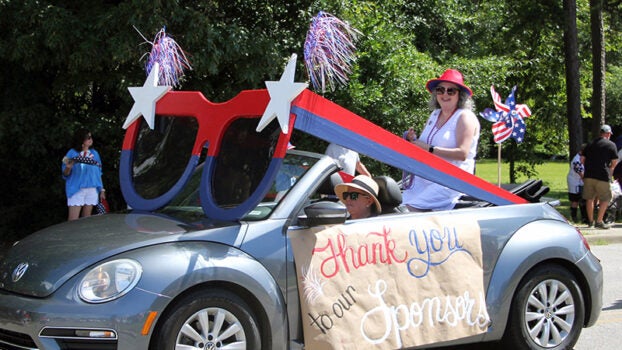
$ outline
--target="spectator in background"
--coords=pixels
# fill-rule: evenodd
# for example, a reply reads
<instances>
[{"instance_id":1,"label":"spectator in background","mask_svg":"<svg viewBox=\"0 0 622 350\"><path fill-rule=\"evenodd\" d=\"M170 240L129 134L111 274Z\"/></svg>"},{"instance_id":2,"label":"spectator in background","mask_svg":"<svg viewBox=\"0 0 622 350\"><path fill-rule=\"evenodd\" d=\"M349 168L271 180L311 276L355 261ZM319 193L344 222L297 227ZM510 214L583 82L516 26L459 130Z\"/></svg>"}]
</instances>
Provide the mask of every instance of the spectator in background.
<instances>
[{"instance_id":1,"label":"spectator in background","mask_svg":"<svg viewBox=\"0 0 622 350\"><path fill-rule=\"evenodd\" d=\"M585 167L584 180L583 197L586 202L586 208L588 219L588 226L603 229L609 229L608 225L604 223L603 219L609 203L612 199L611 186L612 176L618 160L616 145L610 139L612 132L610 125L605 124L600 127L600 135L585 147L581 160ZM596 221L594 221L594 209L596 200L598 200L598 211Z\"/></svg>"},{"instance_id":2,"label":"spectator in background","mask_svg":"<svg viewBox=\"0 0 622 350\"><path fill-rule=\"evenodd\" d=\"M622 135L618 135L620 136L617 136L614 142L615 143L618 156L618 164L619 166L621 159L622 161Z\"/></svg>"},{"instance_id":3,"label":"spectator in background","mask_svg":"<svg viewBox=\"0 0 622 350\"><path fill-rule=\"evenodd\" d=\"M584 224L589 224L589 222L585 205L585 201L582 197L583 188L584 166L581 160L581 156L586 145L584 144L581 149L573 158L570 163L570 167L567 175L568 195L570 203L571 218L574 223L579 223L578 214L578 209L580 209L582 220Z\"/></svg>"},{"instance_id":4,"label":"spectator in background","mask_svg":"<svg viewBox=\"0 0 622 350\"><path fill-rule=\"evenodd\" d=\"M61 167L63 179L65 179L65 185L68 209L68 221L79 219L80 216L85 217L90 216L94 207L101 201L105 200L105 190L102 183L102 166L101 159L97 151L91 148L93 145L93 139L91 133L85 129L80 129L75 132L72 148L66 154L62 161Z\"/></svg>"},{"instance_id":5,"label":"spectator in background","mask_svg":"<svg viewBox=\"0 0 622 350\"><path fill-rule=\"evenodd\" d=\"M617 181L619 185L622 185L622 134L615 139L615 142L617 151L618 161L616 167L614 168L613 177L614 181Z\"/></svg>"},{"instance_id":6,"label":"spectator in background","mask_svg":"<svg viewBox=\"0 0 622 350\"><path fill-rule=\"evenodd\" d=\"M371 173L367 169L361 161L358 153L354 151L333 143L330 143L324 153L334 159L342 169L342 172L350 176L348 178L344 178L344 181L350 181L357 173L371 177Z\"/></svg>"}]
</instances>

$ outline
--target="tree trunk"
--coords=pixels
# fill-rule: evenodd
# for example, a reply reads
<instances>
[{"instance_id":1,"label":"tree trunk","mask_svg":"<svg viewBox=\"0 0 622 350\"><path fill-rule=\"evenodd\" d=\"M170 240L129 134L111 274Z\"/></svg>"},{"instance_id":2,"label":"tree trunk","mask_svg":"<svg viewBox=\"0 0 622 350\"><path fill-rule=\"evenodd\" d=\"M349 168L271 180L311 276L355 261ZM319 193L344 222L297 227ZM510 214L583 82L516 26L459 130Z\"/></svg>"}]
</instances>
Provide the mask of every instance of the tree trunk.
<instances>
[{"instance_id":1,"label":"tree trunk","mask_svg":"<svg viewBox=\"0 0 622 350\"><path fill-rule=\"evenodd\" d=\"M603 0L590 0L590 14L591 32L593 73L592 113L592 135L595 136L599 134L599 126L605 123L605 52L603 22L603 17L602 13L603 7Z\"/></svg>"},{"instance_id":2,"label":"tree trunk","mask_svg":"<svg viewBox=\"0 0 622 350\"><path fill-rule=\"evenodd\" d=\"M565 21L564 32L565 65L566 73L567 107L567 111L570 157L571 158L579 151L583 140L582 126L581 122L580 93L579 63L578 58L578 46L576 16L576 0L564 0L563 5Z\"/></svg>"}]
</instances>

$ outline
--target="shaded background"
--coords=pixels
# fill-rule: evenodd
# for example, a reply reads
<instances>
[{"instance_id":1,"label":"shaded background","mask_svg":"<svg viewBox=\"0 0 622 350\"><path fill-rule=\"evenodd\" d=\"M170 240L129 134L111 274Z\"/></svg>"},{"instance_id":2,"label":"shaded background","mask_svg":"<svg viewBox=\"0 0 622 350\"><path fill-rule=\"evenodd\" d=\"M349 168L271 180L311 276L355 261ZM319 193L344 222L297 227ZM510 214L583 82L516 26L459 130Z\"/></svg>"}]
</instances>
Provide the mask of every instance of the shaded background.
<instances>
[{"instance_id":1,"label":"shaded background","mask_svg":"<svg viewBox=\"0 0 622 350\"><path fill-rule=\"evenodd\" d=\"M517 102L529 105L534 115L527 122L526 141L518 145L511 140L503 143L503 159L513 163L512 173L533 174L533 166L550 157L568 157L569 147L566 105L563 29L566 22L561 1L539 0L485 2L468 0L432 1L385 0L380 5L374 1L288 1L284 3L258 0L188 1L179 0L73 1L0 0L0 87L0 168L3 174L0 184L0 238L9 243L31 232L66 219L66 200L60 171L61 159L69 148L74 129L84 126L92 131L95 149L102 155L108 200L114 211L126 208L118 183L118 162L124 131L121 127L133 103L126 87L143 85L146 76L144 65L152 38L162 27L186 51L193 68L182 81L182 90L199 90L211 101L226 101L243 89L264 88L265 80L278 80L291 53L298 53L297 81L309 80L303 65L303 45L310 21L321 9L347 21L362 33L357 44L358 57L348 84L324 96L397 134L413 125L419 130L428 116L426 80L439 76L447 67L463 71L466 84L472 88L478 112L492 105L489 90L492 83L504 99L513 85L518 85ZM622 123L622 71L620 67L620 1L603 1L604 29L607 40L607 120L619 136ZM583 133L587 141L592 122L590 101L592 88L589 0L576 1ZM478 157L496 157L496 146L492 141L489 122L481 119L482 133ZM327 145L295 132L291 141L297 148L322 152ZM398 176L397 172L369 159L363 159L372 173Z\"/></svg>"}]
</instances>

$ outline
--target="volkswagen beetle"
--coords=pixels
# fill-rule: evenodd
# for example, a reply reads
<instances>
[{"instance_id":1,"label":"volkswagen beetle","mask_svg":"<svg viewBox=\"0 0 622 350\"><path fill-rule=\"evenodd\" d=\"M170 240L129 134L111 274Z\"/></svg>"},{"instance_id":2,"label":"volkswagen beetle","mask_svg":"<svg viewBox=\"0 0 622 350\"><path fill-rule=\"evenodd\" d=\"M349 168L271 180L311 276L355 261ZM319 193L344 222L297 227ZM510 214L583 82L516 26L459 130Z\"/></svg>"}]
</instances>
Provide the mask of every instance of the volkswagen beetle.
<instances>
[{"instance_id":1,"label":"volkswagen beetle","mask_svg":"<svg viewBox=\"0 0 622 350\"><path fill-rule=\"evenodd\" d=\"M289 138L274 121L257 133L257 120L269 101L266 91L243 92L229 103L212 105L198 93L168 92L158 103L154 130L137 120L127 130L121 155L120 176L122 191L130 208L126 211L61 223L34 233L13 244L0 261L0 349L312 349L322 334L337 327L336 322L360 311L365 295L383 296L389 285L398 291L392 301L364 310L358 324L342 324L342 342L354 338L380 348L424 348L497 341L512 349L570 349L583 329L597 322L602 303L603 270L581 233L549 204L538 202L545 189L535 180L507 191L463 172L365 120L306 90L292 103L290 127L330 142L336 142L402 170L423 176L468 194L455 210L412 214L402 209L400 186L389 176L377 176L382 213L367 219L347 220L347 209L334 198L334 186L342 181L338 165L328 156L288 149ZM333 252L333 259L322 265L322 276L312 275L300 258L300 241L317 239L335 232L344 245L354 231L368 232L381 241L367 242L364 234L357 251L349 245ZM366 283L367 265L378 265L380 277L366 289L349 285L335 295L337 300L320 314L311 312L309 301L320 300L329 278L342 263L343 269L360 270L364 277L344 281ZM442 290L460 282L474 282L480 296L467 293L402 302L402 297L417 298L428 286L423 277L434 273ZM434 327L464 325L476 332L437 335L433 340L421 340L424 318ZM474 258L476 269L454 267L449 277L440 266L458 256ZM466 226L472 238L465 242L458 238ZM440 223L450 230L425 230ZM431 255L445 250L447 254L437 261ZM419 288L405 288L412 276ZM311 259L328 250L314 248ZM337 348L357 348L339 341ZM414 253L426 259L408 260ZM379 309L385 317L373 317Z\"/></svg>"},{"instance_id":2,"label":"volkswagen beetle","mask_svg":"<svg viewBox=\"0 0 622 350\"><path fill-rule=\"evenodd\" d=\"M0 349L227 349L303 349L305 344L297 276L289 234L312 226L341 224L346 221L346 209L329 197L339 167L328 157L300 151L289 151L270 191L254 209L238 222L213 220L204 216L196 186L181 192L166 206L154 212L130 212L96 216L56 225L33 234L16 243L7 253L0 266ZM491 322L483 334L438 344L444 345L503 340L513 347L522 349L571 348L583 328L595 324L601 308L602 271L598 259L594 257L582 235L546 202L492 207L476 201L452 211L432 213L401 213L395 194L397 183L383 176L380 197L385 213L373 218L349 221L346 225L361 221L387 222L440 214L457 222L474 217L480 226L486 303ZM198 183L199 170L189 182Z\"/></svg>"}]
</instances>

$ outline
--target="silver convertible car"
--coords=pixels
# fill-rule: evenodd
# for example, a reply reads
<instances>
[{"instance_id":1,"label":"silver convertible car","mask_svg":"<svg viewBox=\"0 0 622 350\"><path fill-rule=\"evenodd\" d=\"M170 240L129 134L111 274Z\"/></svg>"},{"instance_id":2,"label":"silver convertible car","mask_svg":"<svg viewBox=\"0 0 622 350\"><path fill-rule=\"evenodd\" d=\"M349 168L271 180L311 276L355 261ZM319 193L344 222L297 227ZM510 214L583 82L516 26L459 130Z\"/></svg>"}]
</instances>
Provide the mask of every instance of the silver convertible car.
<instances>
[{"instance_id":1,"label":"silver convertible car","mask_svg":"<svg viewBox=\"0 0 622 350\"><path fill-rule=\"evenodd\" d=\"M538 202L543 192L540 181L531 181L505 192L525 203L499 205L479 196L465 196L454 210L411 214L402 210L399 184L389 176L376 176L382 212L371 218L350 221L345 207L334 197L334 186L342 181L337 164L327 156L287 149L287 143L275 122L256 134L257 118L240 118L224 123L226 127L211 143L197 142L197 134L212 132L199 118L182 118L166 109L171 98L187 98L187 94L169 92L158 105L158 114L153 131L140 122L128 129L121 158L120 177L124 195L132 210L90 217L45 228L15 243L0 262L0 349L282 349L429 348L473 343L500 342L508 349L572 349L583 328L595 324L601 310L603 277L599 260L593 255L583 235L549 204ZM303 113L299 113L296 129L314 130L308 123L298 124ZM273 157L283 150L283 157Z\"/></svg>"},{"instance_id":2,"label":"silver convertible car","mask_svg":"<svg viewBox=\"0 0 622 350\"><path fill-rule=\"evenodd\" d=\"M14 245L2 262L0 292L0 349L303 349L305 345L297 274L289 234L314 226L339 224L346 221L346 209L327 195L335 182L336 164L328 157L305 152L289 151L270 192L247 216L237 222L217 222L205 217L199 205L196 187L182 192L167 206L153 213L134 212L97 216L57 225L33 234ZM361 222L385 222L411 220L433 215L443 215L456 222L475 218L480 228L486 305L491 322L482 334L426 346L445 345L504 340L511 349L571 349L582 329L595 323L601 308L602 271L599 262L580 233L546 203L494 206L481 202L463 203L463 208L441 213L401 213L399 207L400 193L396 183L390 177L379 177L383 214Z\"/></svg>"}]
</instances>

